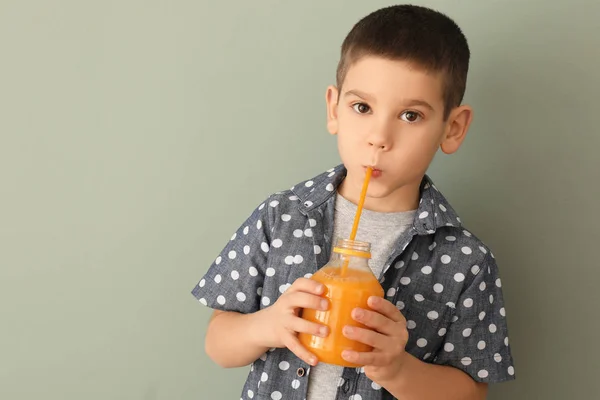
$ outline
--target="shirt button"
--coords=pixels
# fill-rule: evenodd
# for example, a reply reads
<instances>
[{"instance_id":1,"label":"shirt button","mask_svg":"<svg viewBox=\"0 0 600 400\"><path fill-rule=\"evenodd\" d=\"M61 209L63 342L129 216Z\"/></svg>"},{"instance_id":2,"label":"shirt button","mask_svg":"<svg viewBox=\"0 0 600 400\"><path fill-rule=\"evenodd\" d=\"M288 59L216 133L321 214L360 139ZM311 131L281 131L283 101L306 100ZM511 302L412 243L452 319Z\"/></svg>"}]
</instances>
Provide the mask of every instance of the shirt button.
<instances>
[{"instance_id":1,"label":"shirt button","mask_svg":"<svg viewBox=\"0 0 600 400\"><path fill-rule=\"evenodd\" d=\"M305 374L305 369L301 367L297 369L297 376L299 377L303 377Z\"/></svg>"}]
</instances>

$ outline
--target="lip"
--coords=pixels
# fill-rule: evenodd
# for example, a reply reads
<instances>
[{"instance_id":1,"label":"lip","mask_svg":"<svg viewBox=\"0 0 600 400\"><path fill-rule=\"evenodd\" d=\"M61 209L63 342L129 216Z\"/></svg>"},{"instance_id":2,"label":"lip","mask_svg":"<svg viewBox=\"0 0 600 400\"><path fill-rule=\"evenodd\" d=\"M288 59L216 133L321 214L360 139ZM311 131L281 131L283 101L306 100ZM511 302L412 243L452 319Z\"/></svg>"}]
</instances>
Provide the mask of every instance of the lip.
<instances>
[{"instance_id":1,"label":"lip","mask_svg":"<svg viewBox=\"0 0 600 400\"><path fill-rule=\"evenodd\" d=\"M371 177L373 178L377 178L381 176L383 172L379 169L377 168L371 167L372 169L372 173ZM369 168L368 166L364 166L365 171Z\"/></svg>"}]
</instances>

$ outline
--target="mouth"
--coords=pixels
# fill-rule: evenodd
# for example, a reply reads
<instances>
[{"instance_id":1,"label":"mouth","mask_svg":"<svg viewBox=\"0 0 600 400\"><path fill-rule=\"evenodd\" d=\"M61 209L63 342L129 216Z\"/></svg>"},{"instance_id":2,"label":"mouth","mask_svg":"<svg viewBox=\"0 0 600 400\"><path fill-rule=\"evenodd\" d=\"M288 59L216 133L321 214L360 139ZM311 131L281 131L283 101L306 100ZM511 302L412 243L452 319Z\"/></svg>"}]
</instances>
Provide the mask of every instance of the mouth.
<instances>
[{"instance_id":1,"label":"mouth","mask_svg":"<svg viewBox=\"0 0 600 400\"><path fill-rule=\"evenodd\" d=\"M381 176L383 172L379 169L374 167L370 167L372 168L372 173L371 177L374 178L382 177ZM366 173L367 168L369 168L369 166L364 166L364 168Z\"/></svg>"}]
</instances>

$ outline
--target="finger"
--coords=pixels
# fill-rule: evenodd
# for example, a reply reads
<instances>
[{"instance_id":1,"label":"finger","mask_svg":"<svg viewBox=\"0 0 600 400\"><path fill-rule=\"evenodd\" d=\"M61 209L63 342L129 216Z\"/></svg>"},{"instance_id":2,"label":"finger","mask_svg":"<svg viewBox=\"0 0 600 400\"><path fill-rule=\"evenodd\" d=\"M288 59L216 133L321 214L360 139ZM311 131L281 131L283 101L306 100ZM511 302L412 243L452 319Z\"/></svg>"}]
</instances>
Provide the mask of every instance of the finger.
<instances>
[{"instance_id":1,"label":"finger","mask_svg":"<svg viewBox=\"0 0 600 400\"><path fill-rule=\"evenodd\" d=\"M348 350L344 350L342 353L342 358L349 362L359 365L364 366L385 366L385 357L382 353L376 352L359 352Z\"/></svg>"},{"instance_id":2,"label":"finger","mask_svg":"<svg viewBox=\"0 0 600 400\"><path fill-rule=\"evenodd\" d=\"M392 336L396 334L398 329L404 326L397 322L395 322L386 316L379 313L379 312L367 310L360 308L356 308L352 310L351 315L354 320L363 324L384 334Z\"/></svg>"},{"instance_id":3,"label":"finger","mask_svg":"<svg viewBox=\"0 0 600 400\"><path fill-rule=\"evenodd\" d=\"M312 322L296 316L292 316L286 323L286 328L292 331L299 333L305 333L326 338L329 333L329 330L327 326Z\"/></svg>"},{"instance_id":4,"label":"finger","mask_svg":"<svg viewBox=\"0 0 600 400\"><path fill-rule=\"evenodd\" d=\"M287 295L285 299L286 305L290 307L299 308L319 310L327 310L329 306L329 302L326 298L316 295L310 293L302 292L295 292Z\"/></svg>"},{"instance_id":5,"label":"finger","mask_svg":"<svg viewBox=\"0 0 600 400\"><path fill-rule=\"evenodd\" d=\"M385 299L375 296L371 296L368 300L368 304L370 308L389 318L390 319L395 322L402 322L406 323L405 318L395 305Z\"/></svg>"},{"instance_id":6,"label":"finger","mask_svg":"<svg viewBox=\"0 0 600 400\"><path fill-rule=\"evenodd\" d=\"M318 295L324 294L324 285L314 280L306 278L297 278L294 282L288 289L286 292L294 292L298 291L312 293Z\"/></svg>"},{"instance_id":7,"label":"finger","mask_svg":"<svg viewBox=\"0 0 600 400\"><path fill-rule=\"evenodd\" d=\"M369 329L367 329L351 326L344 326L342 331L345 337L363 343L372 347L377 350L385 350L391 347L390 344L390 337L374 331Z\"/></svg>"},{"instance_id":8,"label":"finger","mask_svg":"<svg viewBox=\"0 0 600 400\"><path fill-rule=\"evenodd\" d=\"M296 336L291 333L284 338L283 344L293 353L305 362L310 365L315 366L318 361L317 357L305 348L300 342Z\"/></svg>"}]
</instances>

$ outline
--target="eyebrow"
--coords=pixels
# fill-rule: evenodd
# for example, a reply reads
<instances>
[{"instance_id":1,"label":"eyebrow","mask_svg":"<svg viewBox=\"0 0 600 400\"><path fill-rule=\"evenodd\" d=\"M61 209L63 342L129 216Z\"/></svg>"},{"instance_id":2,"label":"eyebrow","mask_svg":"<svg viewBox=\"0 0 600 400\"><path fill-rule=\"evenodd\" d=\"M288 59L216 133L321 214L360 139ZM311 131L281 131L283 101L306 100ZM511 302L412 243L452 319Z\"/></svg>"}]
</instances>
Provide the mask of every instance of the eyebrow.
<instances>
[{"instance_id":1,"label":"eyebrow","mask_svg":"<svg viewBox=\"0 0 600 400\"><path fill-rule=\"evenodd\" d=\"M402 105L406 107L421 106L428 108L431 111L435 111L433 107L429 103L424 100L418 99L407 99L402 102ZM368 101L372 101L374 99L368 94L355 89L349 90L344 93L344 97L352 95L356 96L360 98Z\"/></svg>"}]
</instances>

